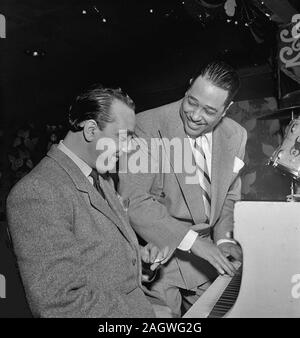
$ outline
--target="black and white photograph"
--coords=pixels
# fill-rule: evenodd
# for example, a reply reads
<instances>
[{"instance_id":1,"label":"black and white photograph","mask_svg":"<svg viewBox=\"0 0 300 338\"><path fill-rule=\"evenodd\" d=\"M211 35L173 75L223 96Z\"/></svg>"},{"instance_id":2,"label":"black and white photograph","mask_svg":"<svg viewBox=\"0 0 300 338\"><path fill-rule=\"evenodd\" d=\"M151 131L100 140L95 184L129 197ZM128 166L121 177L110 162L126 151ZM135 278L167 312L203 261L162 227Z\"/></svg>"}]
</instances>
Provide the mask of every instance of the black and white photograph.
<instances>
[{"instance_id":1,"label":"black and white photograph","mask_svg":"<svg viewBox=\"0 0 300 338\"><path fill-rule=\"evenodd\" d=\"M201 322L208 318L300 318L300 2L295 0L0 0L0 318L93 318L99 320L98 333L201 333ZM203 325L202 333L210 329Z\"/></svg>"}]
</instances>

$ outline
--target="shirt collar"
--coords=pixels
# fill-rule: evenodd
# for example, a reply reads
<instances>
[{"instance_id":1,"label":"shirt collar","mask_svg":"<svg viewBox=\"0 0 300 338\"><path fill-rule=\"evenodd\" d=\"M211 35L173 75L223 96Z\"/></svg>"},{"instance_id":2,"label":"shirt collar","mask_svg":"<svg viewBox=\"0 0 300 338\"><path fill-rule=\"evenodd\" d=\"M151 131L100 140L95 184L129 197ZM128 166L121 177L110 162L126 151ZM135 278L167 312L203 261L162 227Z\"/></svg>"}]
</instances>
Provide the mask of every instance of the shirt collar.
<instances>
[{"instance_id":1,"label":"shirt collar","mask_svg":"<svg viewBox=\"0 0 300 338\"><path fill-rule=\"evenodd\" d=\"M58 146L58 150L59 149L67 155L79 168L86 177L87 177L91 174L92 170L92 168L85 162L81 159L73 152L70 149L64 145L63 141L61 140Z\"/></svg>"},{"instance_id":2,"label":"shirt collar","mask_svg":"<svg viewBox=\"0 0 300 338\"><path fill-rule=\"evenodd\" d=\"M212 147L212 132L208 132L208 133L201 135L200 136L196 138L196 142L198 140L202 140L202 138L206 138L209 146L209 149L213 148ZM191 142L192 140L192 138L188 135L187 135L190 140Z\"/></svg>"},{"instance_id":3,"label":"shirt collar","mask_svg":"<svg viewBox=\"0 0 300 338\"><path fill-rule=\"evenodd\" d=\"M199 137L203 138L206 138L209 146L211 149L212 139L212 132L210 132L205 134Z\"/></svg>"}]
</instances>

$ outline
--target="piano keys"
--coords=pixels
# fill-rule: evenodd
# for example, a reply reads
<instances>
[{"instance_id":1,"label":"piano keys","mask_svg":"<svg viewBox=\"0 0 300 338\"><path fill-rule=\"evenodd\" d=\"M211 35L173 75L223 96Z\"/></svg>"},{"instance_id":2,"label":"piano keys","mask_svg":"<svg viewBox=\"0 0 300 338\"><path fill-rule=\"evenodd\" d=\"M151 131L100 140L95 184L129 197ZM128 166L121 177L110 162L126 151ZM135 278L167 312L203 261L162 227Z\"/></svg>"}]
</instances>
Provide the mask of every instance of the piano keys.
<instances>
[{"instance_id":1,"label":"piano keys","mask_svg":"<svg viewBox=\"0 0 300 338\"><path fill-rule=\"evenodd\" d=\"M223 317L228 311L232 307L236 300L239 292L241 280L242 268L240 262L234 262L235 267L237 270L236 276L232 277L226 274L218 277L195 304L191 307L187 313L182 318L192 318Z\"/></svg>"},{"instance_id":2,"label":"piano keys","mask_svg":"<svg viewBox=\"0 0 300 338\"><path fill-rule=\"evenodd\" d=\"M238 296L240 288L242 271L242 267L240 265L240 267L237 271L236 275L232 277L229 277L230 281L219 299L212 309L208 316L210 318L219 318L224 317L234 304ZM220 278L224 277L222 276L218 277Z\"/></svg>"},{"instance_id":3,"label":"piano keys","mask_svg":"<svg viewBox=\"0 0 300 338\"><path fill-rule=\"evenodd\" d=\"M188 318L223 317L256 317L260 318L279 317L300 317L300 204L296 202L239 202L235 204L234 217L234 237L241 244L243 251L243 260L242 273L232 278L228 276L219 276L211 286L198 300L183 317Z\"/></svg>"}]
</instances>

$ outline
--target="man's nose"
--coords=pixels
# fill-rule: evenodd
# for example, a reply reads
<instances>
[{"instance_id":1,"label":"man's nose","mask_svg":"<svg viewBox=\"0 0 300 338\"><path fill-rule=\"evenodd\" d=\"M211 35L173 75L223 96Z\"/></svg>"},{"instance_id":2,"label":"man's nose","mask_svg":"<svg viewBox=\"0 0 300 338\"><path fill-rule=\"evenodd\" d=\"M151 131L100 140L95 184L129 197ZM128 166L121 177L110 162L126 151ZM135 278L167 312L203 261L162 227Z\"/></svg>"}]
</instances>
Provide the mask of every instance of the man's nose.
<instances>
[{"instance_id":1,"label":"man's nose","mask_svg":"<svg viewBox=\"0 0 300 338\"><path fill-rule=\"evenodd\" d=\"M194 109L192 113L191 114L192 119L195 121L201 120L201 119L203 115L203 110L200 106L199 108Z\"/></svg>"}]
</instances>

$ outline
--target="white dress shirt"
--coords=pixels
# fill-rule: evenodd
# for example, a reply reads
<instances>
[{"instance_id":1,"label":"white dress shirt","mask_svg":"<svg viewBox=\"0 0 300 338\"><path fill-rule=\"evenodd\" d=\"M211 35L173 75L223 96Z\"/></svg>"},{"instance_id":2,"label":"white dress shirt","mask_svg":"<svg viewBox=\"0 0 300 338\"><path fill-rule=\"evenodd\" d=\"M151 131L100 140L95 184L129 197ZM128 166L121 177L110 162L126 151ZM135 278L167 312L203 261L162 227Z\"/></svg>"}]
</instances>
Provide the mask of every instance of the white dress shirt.
<instances>
[{"instance_id":1,"label":"white dress shirt","mask_svg":"<svg viewBox=\"0 0 300 338\"><path fill-rule=\"evenodd\" d=\"M197 142L200 138L201 139L202 149L205 155L207 164L208 172L210 178L211 180L211 172L212 150L212 132L199 136L196 140ZM181 242L178 247L178 249L185 251L189 251L193 245L198 235L198 233L197 232L193 230L189 230ZM225 239L219 239L216 244L217 245L228 242L236 244L236 240L227 238ZM194 149L194 144L195 140L189 137L189 139L193 153L194 155L195 147ZM198 170L198 175L200 175L200 173Z\"/></svg>"},{"instance_id":2,"label":"white dress shirt","mask_svg":"<svg viewBox=\"0 0 300 338\"><path fill-rule=\"evenodd\" d=\"M207 165L209 177L211 178L211 169L212 147L212 132L208 133L198 137L195 141L201 140L202 148L206 158ZM197 232L193 230L189 230L181 242L178 247L178 249L185 251L189 251L194 243L198 235L198 233ZM190 142L193 154L195 150L194 145L195 140L190 137L188 137ZM198 170L198 175L200 175L200 173ZM200 182L199 185L200 187Z\"/></svg>"},{"instance_id":3,"label":"white dress shirt","mask_svg":"<svg viewBox=\"0 0 300 338\"><path fill-rule=\"evenodd\" d=\"M86 177L87 177L91 184L93 184L93 179L90 175L92 171L92 168L85 162L81 159L73 152L67 147L64 144L62 140L61 140L57 147L60 150L66 154L79 168Z\"/></svg>"}]
</instances>

